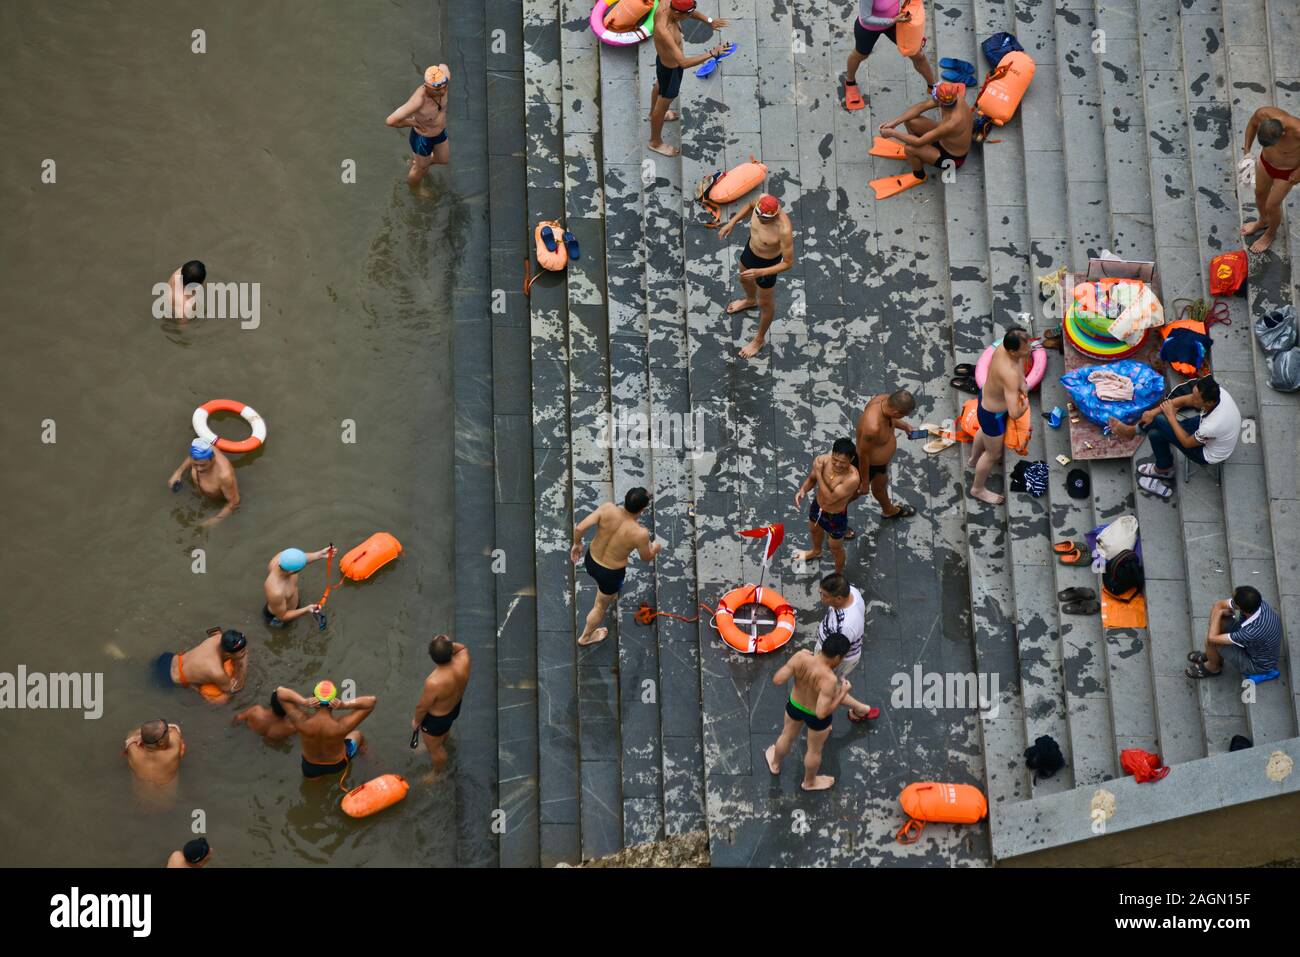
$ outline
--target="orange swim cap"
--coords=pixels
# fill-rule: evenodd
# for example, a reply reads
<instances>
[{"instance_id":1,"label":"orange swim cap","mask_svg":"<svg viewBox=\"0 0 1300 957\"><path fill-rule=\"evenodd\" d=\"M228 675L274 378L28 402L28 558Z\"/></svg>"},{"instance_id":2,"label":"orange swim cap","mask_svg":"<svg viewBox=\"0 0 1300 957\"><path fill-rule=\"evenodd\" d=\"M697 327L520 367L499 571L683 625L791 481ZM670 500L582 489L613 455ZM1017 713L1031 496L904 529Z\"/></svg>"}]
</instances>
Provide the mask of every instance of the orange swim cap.
<instances>
[{"instance_id":1,"label":"orange swim cap","mask_svg":"<svg viewBox=\"0 0 1300 957\"><path fill-rule=\"evenodd\" d=\"M941 106L950 106L954 104L960 99L965 99L966 86L961 83L945 82L938 85L935 91L934 98Z\"/></svg>"},{"instance_id":2,"label":"orange swim cap","mask_svg":"<svg viewBox=\"0 0 1300 957\"><path fill-rule=\"evenodd\" d=\"M760 216L766 218L770 218L776 216L780 209L781 205L778 198L770 194L762 194L757 201L757 210Z\"/></svg>"},{"instance_id":3,"label":"orange swim cap","mask_svg":"<svg viewBox=\"0 0 1300 957\"><path fill-rule=\"evenodd\" d=\"M424 82L428 87L438 88L446 85L447 81L447 76L439 66L429 66L424 73Z\"/></svg>"}]
</instances>

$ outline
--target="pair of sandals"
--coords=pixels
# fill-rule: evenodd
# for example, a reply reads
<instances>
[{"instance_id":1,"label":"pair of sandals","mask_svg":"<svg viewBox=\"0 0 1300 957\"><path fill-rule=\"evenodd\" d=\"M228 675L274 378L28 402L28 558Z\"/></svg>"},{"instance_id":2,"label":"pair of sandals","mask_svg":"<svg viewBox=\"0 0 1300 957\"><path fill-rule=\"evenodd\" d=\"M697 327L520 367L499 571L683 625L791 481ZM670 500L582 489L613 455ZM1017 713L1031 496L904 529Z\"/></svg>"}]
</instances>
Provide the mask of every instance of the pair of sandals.
<instances>
[{"instance_id":1,"label":"pair of sandals","mask_svg":"<svg viewBox=\"0 0 1300 957\"><path fill-rule=\"evenodd\" d=\"M543 243L548 252L556 252L560 240L564 244L568 255L571 260L578 260L580 256L580 249L577 237L570 230L564 230L560 239L556 239L555 232L550 225L545 225L541 230L540 235Z\"/></svg>"},{"instance_id":2,"label":"pair of sandals","mask_svg":"<svg viewBox=\"0 0 1300 957\"><path fill-rule=\"evenodd\" d=\"M1091 615L1096 614L1102 609L1094 589L1083 587L1070 587L1058 593L1058 600L1065 603L1062 608L1063 613L1074 615Z\"/></svg>"},{"instance_id":3,"label":"pair of sandals","mask_svg":"<svg viewBox=\"0 0 1300 957\"><path fill-rule=\"evenodd\" d=\"M977 85L976 67L970 62L954 58L941 58L940 63L942 78L947 81L961 83L969 88Z\"/></svg>"},{"instance_id":4,"label":"pair of sandals","mask_svg":"<svg viewBox=\"0 0 1300 957\"><path fill-rule=\"evenodd\" d=\"M1138 466L1138 475L1137 484L1140 491L1147 495L1167 502L1173 497L1174 491L1170 483L1174 478L1175 470L1171 469L1166 472L1159 471L1153 463L1148 462Z\"/></svg>"},{"instance_id":5,"label":"pair of sandals","mask_svg":"<svg viewBox=\"0 0 1300 957\"><path fill-rule=\"evenodd\" d=\"M1058 557L1058 561L1064 565L1078 565L1091 563L1091 554L1086 542L1062 541L1053 544L1053 550Z\"/></svg>"},{"instance_id":6,"label":"pair of sandals","mask_svg":"<svg viewBox=\"0 0 1300 957\"><path fill-rule=\"evenodd\" d=\"M954 370L954 376L950 381L950 385L960 391L977 396L980 391L975 375L976 366L969 363L957 364Z\"/></svg>"},{"instance_id":7,"label":"pair of sandals","mask_svg":"<svg viewBox=\"0 0 1300 957\"><path fill-rule=\"evenodd\" d=\"M1223 667L1218 671L1210 671L1204 667L1209 658L1204 652L1194 651L1187 654L1187 660L1192 663L1185 669L1185 673L1189 678L1202 679L1220 676Z\"/></svg>"}]
</instances>

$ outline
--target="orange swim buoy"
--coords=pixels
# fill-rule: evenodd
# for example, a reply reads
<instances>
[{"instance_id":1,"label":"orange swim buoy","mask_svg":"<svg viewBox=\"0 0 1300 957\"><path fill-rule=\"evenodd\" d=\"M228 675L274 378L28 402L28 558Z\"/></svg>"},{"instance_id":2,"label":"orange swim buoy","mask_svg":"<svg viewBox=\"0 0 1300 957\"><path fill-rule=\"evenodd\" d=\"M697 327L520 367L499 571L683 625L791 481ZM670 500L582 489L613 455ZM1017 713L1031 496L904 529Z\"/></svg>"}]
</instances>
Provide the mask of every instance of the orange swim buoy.
<instances>
[{"instance_id":1,"label":"orange swim buoy","mask_svg":"<svg viewBox=\"0 0 1300 957\"><path fill-rule=\"evenodd\" d=\"M1030 56L1022 51L1012 51L1003 57L996 68L986 78L976 102L976 110L995 125L1002 126L1011 120L1019 106L1035 73L1036 65Z\"/></svg>"},{"instance_id":2,"label":"orange swim buoy","mask_svg":"<svg viewBox=\"0 0 1300 957\"><path fill-rule=\"evenodd\" d=\"M342 799L341 806L345 813L354 818L360 818L370 816L403 800L406 796L410 785L401 775L389 773L373 779L349 791Z\"/></svg>"},{"instance_id":3,"label":"orange swim buoy","mask_svg":"<svg viewBox=\"0 0 1300 957\"><path fill-rule=\"evenodd\" d=\"M619 0L613 6L608 9L603 19L603 24L607 30L619 33L630 31L636 28L650 13L655 5L654 0Z\"/></svg>"},{"instance_id":4,"label":"orange swim buoy","mask_svg":"<svg viewBox=\"0 0 1300 957\"><path fill-rule=\"evenodd\" d=\"M972 785L929 782L908 784L899 795L899 803L909 819L896 835L897 840L905 845L915 842L928 822L963 824L975 824L987 815L987 800L981 791Z\"/></svg>"},{"instance_id":5,"label":"orange swim buoy","mask_svg":"<svg viewBox=\"0 0 1300 957\"><path fill-rule=\"evenodd\" d=\"M903 56L912 57L919 53L923 47L925 39L925 6L921 0L905 0L899 13L911 12L910 20L897 23L895 31L897 49Z\"/></svg>"},{"instance_id":6,"label":"orange swim buoy","mask_svg":"<svg viewBox=\"0 0 1300 957\"><path fill-rule=\"evenodd\" d=\"M1025 413L1018 419L1007 422L1003 436L1006 447L1023 456L1027 454L1032 431L1031 410L1027 408ZM969 438L961 438L962 432L972 438L979 430L977 410L977 399L973 398L964 402L958 425L958 441L969 441Z\"/></svg>"},{"instance_id":7,"label":"orange swim buoy","mask_svg":"<svg viewBox=\"0 0 1300 957\"><path fill-rule=\"evenodd\" d=\"M559 271L564 269L568 262L568 252L562 239L563 225L556 221L542 221L535 227L536 256L539 264L545 269L552 271ZM547 249L542 234L543 229L548 226L551 228L556 248L553 252Z\"/></svg>"},{"instance_id":8,"label":"orange swim buoy","mask_svg":"<svg viewBox=\"0 0 1300 957\"><path fill-rule=\"evenodd\" d=\"M263 418L250 406L236 400L224 399L215 399L204 404L196 409L192 417L192 426L197 436L214 444L216 448L228 453L244 453L253 451L263 444L267 435L267 427ZM217 436L208 423L209 414L221 411L236 412L250 425L252 432L251 437L238 442Z\"/></svg>"},{"instance_id":9,"label":"orange swim buoy","mask_svg":"<svg viewBox=\"0 0 1300 957\"><path fill-rule=\"evenodd\" d=\"M215 684L208 683L200 686L198 690L203 697L210 700L221 697L227 693ZM234 669L233 661L228 659L223 662L223 669L228 677L233 677Z\"/></svg>"},{"instance_id":10,"label":"orange swim buoy","mask_svg":"<svg viewBox=\"0 0 1300 957\"><path fill-rule=\"evenodd\" d=\"M749 161L738 165L729 170L708 175L696 186L696 197L711 213L713 220L710 226L720 225L720 208L738 200L763 184L769 168L751 155Z\"/></svg>"},{"instance_id":11,"label":"orange swim buoy","mask_svg":"<svg viewBox=\"0 0 1300 957\"><path fill-rule=\"evenodd\" d=\"M766 653L777 650L789 641L794 634L796 621L793 608L778 592L752 584L731 590L722 598L716 613L716 627L725 643L736 650L746 653ZM737 623L735 614L747 605L761 605L775 617L772 623L761 621L752 612ZM758 628L765 624L772 624L770 629L760 634Z\"/></svg>"},{"instance_id":12,"label":"orange swim buoy","mask_svg":"<svg viewBox=\"0 0 1300 957\"><path fill-rule=\"evenodd\" d=\"M401 555L402 547L397 538L386 532L376 532L364 542L354 548L344 555L339 564L341 573L347 578L354 581L361 581L369 578L378 570Z\"/></svg>"}]
</instances>

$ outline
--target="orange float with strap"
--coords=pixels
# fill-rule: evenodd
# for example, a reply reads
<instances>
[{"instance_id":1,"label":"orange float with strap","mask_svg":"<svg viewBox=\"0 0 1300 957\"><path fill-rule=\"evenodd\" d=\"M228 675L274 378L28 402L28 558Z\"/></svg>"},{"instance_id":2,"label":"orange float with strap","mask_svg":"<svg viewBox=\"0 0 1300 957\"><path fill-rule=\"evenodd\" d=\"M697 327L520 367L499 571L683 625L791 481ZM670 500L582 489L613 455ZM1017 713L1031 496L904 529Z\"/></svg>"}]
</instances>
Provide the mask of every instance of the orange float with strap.
<instances>
[{"instance_id":1,"label":"orange float with strap","mask_svg":"<svg viewBox=\"0 0 1300 957\"><path fill-rule=\"evenodd\" d=\"M631 31L638 27L641 23L651 12L655 5L654 0L618 0L613 6L608 9L603 18L603 24L607 31L618 33Z\"/></svg>"},{"instance_id":2,"label":"orange float with strap","mask_svg":"<svg viewBox=\"0 0 1300 957\"><path fill-rule=\"evenodd\" d=\"M899 803L909 819L897 833L896 837L899 843L910 844L917 840L926 823L973 824L987 816L987 800L979 789L971 785L922 782L909 785L899 795Z\"/></svg>"},{"instance_id":3,"label":"orange float with strap","mask_svg":"<svg viewBox=\"0 0 1300 957\"><path fill-rule=\"evenodd\" d=\"M747 585L728 592L721 600L717 609L715 625L725 643L736 650L746 653L768 653L780 648L790 640L794 633L796 624L794 609L776 590L755 585ZM746 606L760 606L770 612L773 620L767 621L760 618L755 609ZM769 624L770 628L760 634L758 627ZM736 614L748 609L748 614L737 619Z\"/></svg>"},{"instance_id":4,"label":"orange float with strap","mask_svg":"<svg viewBox=\"0 0 1300 957\"><path fill-rule=\"evenodd\" d=\"M905 0L899 13L911 13L911 19L896 23L895 32L897 49L904 57L912 57L921 52L925 41L925 7L922 0Z\"/></svg>"},{"instance_id":5,"label":"orange float with strap","mask_svg":"<svg viewBox=\"0 0 1300 957\"><path fill-rule=\"evenodd\" d=\"M267 435L266 423L252 407L244 403L228 399L216 399L203 404L194 411L192 418L192 426L197 436L210 442L217 448L226 453L244 453L253 451L263 444ZM239 415L250 425L252 432L249 438L238 442L228 439L218 437L208 424L209 414L222 411L233 412Z\"/></svg>"},{"instance_id":6,"label":"orange float with strap","mask_svg":"<svg viewBox=\"0 0 1300 957\"><path fill-rule=\"evenodd\" d=\"M1020 105L1037 68L1031 57L1023 51L1012 51L1003 57L996 68L986 76L976 103L976 140L983 142L993 125L1002 126L1011 120Z\"/></svg>"},{"instance_id":7,"label":"orange float with strap","mask_svg":"<svg viewBox=\"0 0 1300 957\"><path fill-rule=\"evenodd\" d=\"M205 699L212 700L219 698L228 693L222 690L219 686L211 683L200 685L198 690ZM228 677L233 677L234 669L234 662L230 659L226 659L223 664L223 669Z\"/></svg>"},{"instance_id":8,"label":"orange float with strap","mask_svg":"<svg viewBox=\"0 0 1300 957\"><path fill-rule=\"evenodd\" d=\"M562 240L563 225L556 221L542 221L535 227L535 234L536 255L539 265L549 271L561 271L568 265L568 252ZM543 232L546 227L550 227L555 249L549 250L543 237Z\"/></svg>"},{"instance_id":9,"label":"orange float with strap","mask_svg":"<svg viewBox=\"0 0 1300 957\"><path fill-rule=\"evenodd\" d=\"M1027 454L1032 431L1032 422L1029 408L1019 419L1008 421L1003 436L1006 447L1023 456ZM977 399L971 398L964 403L958 424L957 437L959 441L969 442L980 429L977 411Z\"/></svg>"},{"instance_id":10,"label":"orange float with strap","mask_svg":"<svg viewBox=\"0 0 1300 957\"><path fill-rule=\"evenodd\" d=\"M762 184L768 172L768 167L751 156L749 160L725 172L716 172L703 178L696 186L696 198L712 215L713 221L707 225L715 229L721 223L720 208L737 201Z\"/></svg>"},{"instance_id":11,"label":"orange float with strap","mask_svg":"<svg viewBox=\"0 0 1300 957\"><path fill-rule=\"evenodd\" d=\"M343 811L353 818L367 817L385 809L403 800L409 790L409 783L400 775L390 773L374 778L347 792L340 803Z\"/></svg>"},{"instance_id":12,"label":"orange float with strap","mask_svg":"<svg viewBox=\"0 0 1300 957\"><path fill-rule=\"evenodd\" d=\"M342 576L354 581L364 581L385 565L394 560L401 554L402 546L396 538L387 532L376 532L367 540L345 554L339 563Z\"/></svg>"}]
</instances>

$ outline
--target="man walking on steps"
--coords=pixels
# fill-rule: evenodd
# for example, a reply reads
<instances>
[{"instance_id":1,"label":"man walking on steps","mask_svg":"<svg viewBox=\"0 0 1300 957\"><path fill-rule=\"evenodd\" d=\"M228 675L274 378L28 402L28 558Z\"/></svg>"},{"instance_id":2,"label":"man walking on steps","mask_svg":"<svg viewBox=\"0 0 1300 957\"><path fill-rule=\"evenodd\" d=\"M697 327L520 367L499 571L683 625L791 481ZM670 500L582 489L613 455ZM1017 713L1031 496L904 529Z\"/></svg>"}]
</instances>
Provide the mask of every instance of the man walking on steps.
<instances>
[{"instance_id":1,"label":"man walking on steps","mask_svg":"<svg viewBox=\"0 0 1300 957\"><path fill-rule=\"evenodd\" d=\"M1249 155L1253 142L1257 137L1262 149L1256 165L1255 193L1258 218L1242 227L1242 235L1247 238L1263 230L1263 234L1249 247L1252 253L1263 253L1269 248L1280 225L1283 205L1290 190L1300 179L1300 119L1276 107L1269 106L1258 109L1251 118L1246 129L1243 153Z\"/></svg>"},{"instance_id":2,"label":"man walking on steps","mask_svg":"<svg viewBox=\"0 0 1300 957\"><path fill-rule=\"evenodd\" d=\"M901 0L859 0L853 26L855 45L848 58L845 92L845 108L851 111L863 109L866 104L857 83L857 73L860 66L872 52L880 36L884 35L897 46L897 24L909 22L912 15L910 11L902 9L906 4ZM909 57L918 73L923 77L928 88L932 89L936 81L925 53L925 41L923 37L921 49Z\"/></svg>"},{"instance_id":3,"label":"man walking on steps","mask_svg":"<svg viewBox=\"0 0 1300 957\"><path fill-rule=\"evenodd\" d=\"M680 149L662 142L663 122L679 120L679 115L669 107L678 94L685 69L692 68L724 53L727 44L720 44L704 54L691 57L684 55L680 23L686 19L693 19L706 23L716 32L729 25L727 20L711 18L697 12L697 0L669 0L659 4L654 14L654 28L652 36L656 52L656 81L652 91L649 119L651 127L649 146L651 150L669 157L679 155Z\"/></svg>"},{"instance_id":4,"label":"man walking on steps","mask_svg":"<svg viewBox=\"0 0 1300 957\"><path fill-rule=\"evenodd\" d=\"M615 602L625 580L630 553L635 549L643 561L652 562L662 548L662 542L651 543L650 532L638 520L650 501L650 494L642 487L635 487L626 493L623 507L610 502L602 504L575 527L570 559L576 564L583 559L583 537L594 526L597 530L590 547L585 553L585 569L597 586L597 593L583 631L578 640L579 645L595 644L607 638L608 628L600 625L610 605Z\"/></svg>"},{"instance_id":5,"label":"man walking on steps","mask_svg":"<svg viewBox=\"0 0 1300 957\"><path fill-rule=\"evenodd\" d=\"M740 209L719 231L719 239L726 239L741 219L749 216L749 238L739 258L740 269L739 278L746 297L728 303L726 313L731 315L759 308L759 327L757 333L739 353L741 358L748 359L756 356L765 343L765 336L774 319L775 304L774 291L777 275L794 267L794 255L792 223L775 196L764 194Z\"/></svg>"},{"instance_id":6,"label":"man walking on steps","mask_svg":"<svg viewBox=\"0 0 1300 957\"><path fill-rule=\"evenodd\" d=\"M916 514L915 508L907 504L895 504L891 501L888 490L890 462L897 449L896 430L909 434L914 430L904 418L915 410L915 400L910 392L900 389L893 393L876 395L866 405L858 420L856 442L860 470L865 463L866 471L860 474L860 487L854 495L855 499L870 492L880 505L884 519L908 518Z\"/></svg>"},{"instance_id":7,"label":"man walking on steps","mask_svg":"<svg viewBox=\"0 0 1300 957\"><path fill-rule=\"evenodd\" d=\"M1027 330L1013 326L1006 333L991 359L986 380L977 400L978 430L974 436L968 465L975 470L970 493L974 498L992 505L1001 505L1005 496L987 490L986 482L994 466L1002 460L1008 417L1012 421L1018 420L1028 409L1028 390L1024 372L1024 362L1031 354L1031 339Z\"/></svg>"},{"instance_id":8,"label":"man walking on steps","mask_svg":"<svg viewBox=\"0 0 1300 957\"><path fill-rule=\"evenodd\" d=\"M804 761L805 774L800 786L806 791L827 790L834 784L834 777L819 774L824 746L829 736L834 712L846 699L851 686L848 681L837 678L834 671L848 651L849 640L841 634L829 635L816 653L803 649L797 652L773 676L773 685L784 686L793 679L794 687L789 693L782 730L775 744L766 748L765 755L771 774L779 776L782 764L798 737L803 725L807 726L807 750Z\"/></svg>"}]
</instances>

